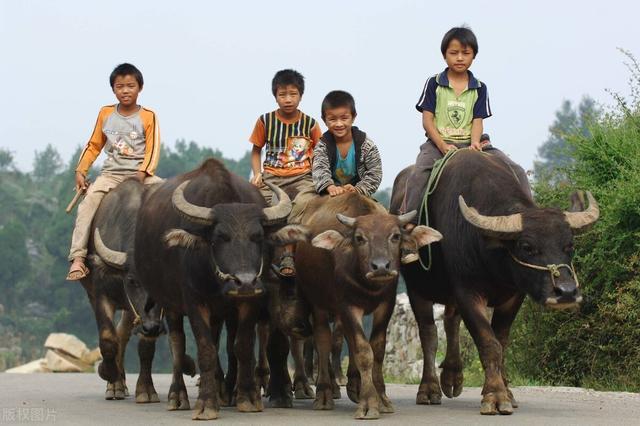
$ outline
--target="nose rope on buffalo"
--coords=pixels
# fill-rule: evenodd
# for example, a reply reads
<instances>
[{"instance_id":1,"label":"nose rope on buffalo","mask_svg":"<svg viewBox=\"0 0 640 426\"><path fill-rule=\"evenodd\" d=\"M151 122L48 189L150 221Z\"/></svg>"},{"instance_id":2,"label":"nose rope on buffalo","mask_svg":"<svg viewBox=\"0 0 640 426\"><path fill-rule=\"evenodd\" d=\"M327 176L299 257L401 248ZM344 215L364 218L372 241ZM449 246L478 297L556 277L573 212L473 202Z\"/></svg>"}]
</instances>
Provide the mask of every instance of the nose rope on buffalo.
<instances>
[{"instance_id":1,"label":"nose rope on buffalo","mask_svg":"<svg viewBox=\"0 0 640 426\"><path fill-rule=\"evenodd\" d=\"M222 281L230 281L228 280L239 281L235 275L226 273L221 271L212 253L210 256L211 261L215 267L215 273L218 278ZM263 270L264 259L261 259L260 267L256 277L261 277Z\"/></svg>"},{"instance_id":2,"label":"nose rope on buffalo","mask_svg":"<svg viewBox=\"0 0 640 426\"><path fill-rule=\"evenodd\" d=\"M565 268L569 269L576 284L576 288L579 288L579 283L575 269L572 262L570 265L564 264L551 264L544 266L527 263L517 258L513 253L509 251L512 258L515 262L523 266L533 269L543 271L547 271L550 273L553 287L558 288L554 279L560 277L560 268Z\"/></svg>"},{"instance_id":3,"label":"nose rope on buffalo","mask_svg":"<svg viewBox=\"0 0 640 426\"><path fill-rule=\"evenodd\" d=\"M468 150L471 148L458 148L460 149L450 150L440 159L435 162L434 163L427 185L419 213L418 219L418 223L423 223L429 227L428 204L429 197L436 190L441 176L447 163L459 152L464 150ZM428 255L426 266L419 254L419 262L422 268L426 271L430 271L432 264L432 260L431 243L426 247ZM513 173L514 177L518 180L518 176L517 175L510 165L505 163ZM491 154L481 151L479 152L485 155L491 155Z\"/></svg>"}]
</instances>

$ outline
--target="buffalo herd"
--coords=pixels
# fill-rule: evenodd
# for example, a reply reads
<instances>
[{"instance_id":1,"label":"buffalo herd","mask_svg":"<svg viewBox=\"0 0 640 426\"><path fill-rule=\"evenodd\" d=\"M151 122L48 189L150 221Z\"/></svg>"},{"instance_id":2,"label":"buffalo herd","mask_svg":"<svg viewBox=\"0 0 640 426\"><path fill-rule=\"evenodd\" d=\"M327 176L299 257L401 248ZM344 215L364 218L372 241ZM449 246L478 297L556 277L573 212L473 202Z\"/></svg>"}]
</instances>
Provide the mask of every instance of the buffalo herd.
<instances>
[{"instance_id":1,"label":"buffalo herd","mask_svg":"<svg viewBox=\"0 0 640 426\"><path fill-rule=\"evenodd\" d=\"M375 419L395 409L385 390L383 371L387 327L393 311L398 282L402 273L419 329L425 363L416 399L417 404L440 404L442 393L453 398L462 392L463 376L458 332L462 319L476 344L485 374L480 410L481 414L511 414L517 405L507 379L504 362L510 327L525 297L552 309L576 308L583 298L572 262L574 236L594 223L599 215L597 203L587 191L588 206L577 197L568 211L536 207L526 182L520 182L512 169L496 157L463 149L446 165L428 203L428 226L411 224L416 212L400 213L410 167L400 173L394 183L389 211L374 200L356 193L317 197L306 206L301 224L286 224L293 202L285 192L274 185L271 205L267 205L256 186L228 171L221 162L210 158L195 170L148 187L131 178L106 195L93 220L88 259L92 273L81 281L95 314L102 360L97 373L107 382L106 399L123 400L128 394L123 363L125 347L132 333L139 335L140 372L134 393L137 404L160 401L150 374L157 338L167 331L173 362L173 378L168 393L168 410L193 410L193 419L205 420L218 418L221 406L234 406L241 412L263 411L263 394L271 407L291 408L293 398L314 398L313 409L331 410L340 394L341 371L338 360L343 335L349 350L346 389L348 397L356 404L356 419ZM295 280L283 279L272 271L272 260L283 245L297 243ZM446 354L439 379L435 367L437 340L432 303L445 304ZM308 306L311 338L292 331L286 319L294 314L292 294ZM401 263L401 249L408 244L419 247L422 259L431 258L431 268L425 268L422 262ZM186 353L183 320L186 315L197 345L196 362ZM308 384L314 368L304 368L303 346L314 346L316 368L315 391ZM191 406L183 376L197 374L201 374L195 405ZM220 366L218 351L222 328L226 328L228 366L226 374ZM287 361L290 351L297 362L293 382L290 376ZM371 314L373 327L369 336L364 332L363 317ZM116 310L123 311L118 324L114 323Z\"/></svg>"}]
</instances>

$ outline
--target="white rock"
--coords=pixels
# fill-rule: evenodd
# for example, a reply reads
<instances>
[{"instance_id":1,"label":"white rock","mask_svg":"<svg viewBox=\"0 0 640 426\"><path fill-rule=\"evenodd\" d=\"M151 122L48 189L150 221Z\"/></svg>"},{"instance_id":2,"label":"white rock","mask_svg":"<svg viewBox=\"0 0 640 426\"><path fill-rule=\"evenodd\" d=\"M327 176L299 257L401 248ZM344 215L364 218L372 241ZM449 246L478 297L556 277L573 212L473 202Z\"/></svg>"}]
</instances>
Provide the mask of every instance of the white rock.
<instances>
[{"instance_id":1,"label":"white rock","mask_svg":"<svg viewBox=\"0 0 640 426\"><path fill-rule=\"evenodd\" d=\"M7 373L45 373L51 371L47 367L46 358L41 358L28 363L23 365L12 368L5 371Z\"/></svg>"},{"instance_id":2,"label":"white rock","mask_svg":"<svg viewBox=\"0 0 640 426\"><path fill-rule=\"evenodd\" d=\"M48 349L54 349L58 352L63 352L77 359L81 359L89 354L89 349L83 342L74 335L63 333L51 333L47 338L44 345Z\"/></svg>"},{"instance_id":3,"label":"white rock","mask_svg":"<svg viewBox=\"0 0 640 426\"><path fill-rule=\"evenodd\" d=\"M48 369L54 372L84 372L93 371L93 366L85 363L68 355L48 349L45 356L47 367Z\"/></svg>"}]
</instances>

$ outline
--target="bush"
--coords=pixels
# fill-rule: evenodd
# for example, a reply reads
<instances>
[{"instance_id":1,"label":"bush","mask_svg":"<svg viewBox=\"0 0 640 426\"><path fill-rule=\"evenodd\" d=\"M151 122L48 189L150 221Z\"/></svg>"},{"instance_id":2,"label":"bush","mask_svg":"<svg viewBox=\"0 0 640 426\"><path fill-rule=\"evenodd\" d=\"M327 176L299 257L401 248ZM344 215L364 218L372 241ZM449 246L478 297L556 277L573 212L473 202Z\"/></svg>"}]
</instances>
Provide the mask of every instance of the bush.
<instances>
[{"instance_id":1,"label":"bush","mask_svg":"<svg viewBox=\"0 0 640 426\"><path fill-rule=\"evenodd\" d=\"M585 301L578 312L546 312L529 301L523 306L512 331L512 348L508 360L511 370L520 375L551 384L593 387L599 389L612 389L640 391L640 273L640 96L640 68L632 56L626 53L631 62L631 99L627 100L614 93L617 104L614 109L590 126L590 135L576 134L569 136L568 141L573 148L574 161L566 172L566 180L556 184L552 179L542 179L536 182L534 189L538 203L545 206L566 207L569 193L579 188L591 191L599 203L601 212L599 220L591 231L576 238L576 255L574 261L580 279Z\"/></svg>"}]
</instances>

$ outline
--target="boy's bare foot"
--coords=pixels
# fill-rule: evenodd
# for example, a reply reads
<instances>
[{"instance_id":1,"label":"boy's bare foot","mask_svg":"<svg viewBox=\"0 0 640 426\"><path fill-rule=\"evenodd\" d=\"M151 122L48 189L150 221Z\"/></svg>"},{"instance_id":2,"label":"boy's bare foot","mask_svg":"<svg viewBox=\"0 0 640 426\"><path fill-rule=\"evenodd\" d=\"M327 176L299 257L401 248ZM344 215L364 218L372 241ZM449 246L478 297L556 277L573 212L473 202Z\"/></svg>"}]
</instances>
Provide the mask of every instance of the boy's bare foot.
<instances>
[{"instance_id":1,"label":"boy's bare foot","mask_svg":"<svg viewBox=\"0 0 640 426\"><path fill-rule=\"evenodd\" d=\"M90 272L84 263L84 260L80 258L76 258L72 263L69 270L66 280L72 281L76 281L86 277Z\"/></svg>"}]
</instances>

